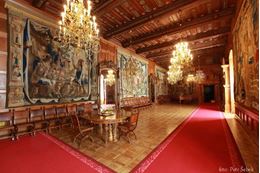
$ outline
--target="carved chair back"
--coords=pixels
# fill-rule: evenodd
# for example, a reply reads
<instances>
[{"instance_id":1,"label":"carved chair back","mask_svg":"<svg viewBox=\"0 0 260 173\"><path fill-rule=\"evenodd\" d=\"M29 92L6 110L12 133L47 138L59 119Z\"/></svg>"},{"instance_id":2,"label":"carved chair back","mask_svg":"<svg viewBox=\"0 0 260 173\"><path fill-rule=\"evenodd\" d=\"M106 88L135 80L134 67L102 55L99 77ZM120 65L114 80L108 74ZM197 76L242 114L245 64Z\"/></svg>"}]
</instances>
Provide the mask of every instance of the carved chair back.
<instances>
[{"instance_id":1,"label":"carved chair back","mask_svg":"<svg viewBox=\"0 0 260 173\"><path fill-rule=\"evenodd\" d=\"M30 109L30 120L31 122L40 121L44 120L44 112L42 107L34 107L36 108L32 107Z\"/></svg>"},{"instance_id":2,"label":"carved chair back","mask_svg":"<svg viewBox=\"0 0 260 173\"><path fill-rule=\"evenodd\" d=\"M56 107L56 111L57 115L59 118L68 116L66 105L59 105L57 106Z\"/></svg>"},{"instance_id":3,"label":"carved chair back","mask_svg":"<svg viewBox=\"0 0 260 173\"><path fill-rule=\"evenodd\" d=\"M13 116L14 114L14 122L13 120L14 125L25 124L25 123L29 123L30 120L29 115L29 109L27 108L25 109L14 109L13 112L14 110Z\"/></svg>"},{"instance_id":4,"label":"carved chair back","mask_svg":"<svg viewBox=\"0 0 260 173\"><path fill-rule=\"evenodd\" d=\"M12 126L13 124L13 112L12 112L8 110L5 112L0 112L0 130L1 128L1 127Z\"/></svg>"},{"instance_id":5,"label":"carved chair back","mask_svg":"<svg viewBox=\"0 0 260 173\"><path fill-rule=\"evenodd\" d=\"M44 107L44 115L46 120L53 119L57 117L56 110L54 106L46 107L48 106Z\"/></svg>"}]
</instances>

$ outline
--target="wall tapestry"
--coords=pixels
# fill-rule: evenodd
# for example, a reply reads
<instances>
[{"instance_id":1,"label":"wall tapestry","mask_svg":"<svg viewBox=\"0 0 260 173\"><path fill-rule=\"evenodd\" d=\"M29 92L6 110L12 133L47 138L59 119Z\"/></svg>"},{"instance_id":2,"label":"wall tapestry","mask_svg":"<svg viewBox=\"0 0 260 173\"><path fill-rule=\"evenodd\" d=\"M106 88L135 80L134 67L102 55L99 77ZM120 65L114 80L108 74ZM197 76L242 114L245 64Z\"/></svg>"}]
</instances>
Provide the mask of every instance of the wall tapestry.
<instances>
[{"instance_id":1,"label":"wall tapestry","mask_svg":"<svg viewBox=\"0 0 260 173\"><path fill-rule=\"evenodd\" d=\"M121 94L120 98L133 97L148 96L148 64L141 61L136 58L129 55L118 53L118 59L120 71L120 88Z\"/></svg>"},{"instance_id":2,"label":"wall tapestry","mask_svg":"<svg viewBox=\"0 0 260 173\"><path fill-rule=\"evenodd\" d=\"M157 68L156 69L156 80L157 78L156 87L157 85L156 94L157 96L162 95L167 95L168 93L168 86L166 74L165 72Z\"/></svg>"},{"instance_id":3,"label":"wall tapestry","mask_svg":"<svg viewBox=\"0 0 260 173\"><path fill-rule=\"evenodd\" d=\"M258 0L248 0L250 1L245 1L241 8L241 10L234 28L233 33L234 70L235 74L235 101L245 106L259 110L259 93L259 72L258 49L258 24Z\"/></svg>"},{"instance_id":4,"label":"wall tapestry","mask_svg":"<svg viewBox=\"0 0 260 173\"><path fill-rule=\"evenodd\" d=\"M10 47L9 70L10 80L8 84L9 88L8 99L8 107L32 104L51 103L55 103L84 100L91 100L96 99L97 89L97 76L96 69L97 61L96 54L89 57L86 56L83 50L72 47L66 50L60 48L59 43L56 38L57 30L46 26L27 18L22 18L9 12ZM15 96L17 96L18 100L15 100Z\"/></svg>"}]
</instances>

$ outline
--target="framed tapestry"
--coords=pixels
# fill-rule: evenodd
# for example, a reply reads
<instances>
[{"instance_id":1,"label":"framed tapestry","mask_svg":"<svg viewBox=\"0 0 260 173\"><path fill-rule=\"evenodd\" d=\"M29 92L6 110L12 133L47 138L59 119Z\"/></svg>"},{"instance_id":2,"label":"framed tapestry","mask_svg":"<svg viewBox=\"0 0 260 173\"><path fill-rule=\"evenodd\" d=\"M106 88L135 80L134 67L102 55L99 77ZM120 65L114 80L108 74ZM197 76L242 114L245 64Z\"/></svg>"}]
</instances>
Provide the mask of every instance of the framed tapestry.
<instances>
[{"instance_id":1,"label":"framed tapestry","mask_svg":"<svg viewBox=\"0 0 260 173\"><path fill-rule=\"evenodd\" d=\"M9 78L8 85L9 89L8 98L8 106L10 107L34 104L67 102L85 100L95 100L97 97L97 74L96 70L97 64L97 55L93 54L91 56L87 56L84 50L71 46L67 49L62 48L57 38L58 32L56 28L47 26L44 22L38 21L27 17L16 12L9 11L9 28L10 38L9 42L10 46L10 55L8 65L8 72Z\"/></svg>"},{"instance_id":2,"label":"framed tapestry","mask_svg":"<svg viewBox=\"0 0 260 173\"><path fill-rule=\"evenodd\" d=\"M119 51L118 55L118 59L120 71L120 91L121 93L120 98L133 97L148 96L148 63L146 63L142 61L137 58L132 56L125 53L120 53Z\"/></svg>"},{"instance_id":3,"label":"framed tapestry","mask_svg":"<svg viewBox=\"0 0 260 173\"><path fill-rule=\"evenodd\" d=\"M259 60L258 49L259 25L258 20L259 16L258 11L258 1L254 0L244 1L240 10L239 17L238 15L237 21L233 30L233 43L234 65L235 101L247 107L256 109L257 111L259 108Z\"/></svg>"}]
</instances>

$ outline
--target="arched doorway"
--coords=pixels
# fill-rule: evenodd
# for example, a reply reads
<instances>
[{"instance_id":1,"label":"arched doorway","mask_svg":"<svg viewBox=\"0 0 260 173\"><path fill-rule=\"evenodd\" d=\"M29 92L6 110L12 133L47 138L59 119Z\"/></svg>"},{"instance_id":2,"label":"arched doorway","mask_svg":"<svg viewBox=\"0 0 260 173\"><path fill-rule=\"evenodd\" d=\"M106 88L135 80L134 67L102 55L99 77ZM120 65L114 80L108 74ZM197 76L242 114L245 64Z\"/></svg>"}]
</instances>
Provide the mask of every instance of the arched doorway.
<instances>
[{"instance_id":1,"label":"arched doorway","mask_svg":"<svg viewBox=\"0 0 260 173\"><path fill-rule=\"evenodd\" d=\"M215 86L213 85L204 85L204 102L206 103L215 102Z\"/></svg>"}]
</instances>

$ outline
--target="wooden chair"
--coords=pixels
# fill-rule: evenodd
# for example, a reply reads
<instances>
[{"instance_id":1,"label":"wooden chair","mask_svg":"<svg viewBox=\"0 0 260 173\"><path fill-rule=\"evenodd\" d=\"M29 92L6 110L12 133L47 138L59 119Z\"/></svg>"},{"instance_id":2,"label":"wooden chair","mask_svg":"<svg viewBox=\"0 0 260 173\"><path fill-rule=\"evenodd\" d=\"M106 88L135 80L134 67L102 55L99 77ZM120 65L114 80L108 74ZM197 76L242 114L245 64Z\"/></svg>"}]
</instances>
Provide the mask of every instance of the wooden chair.
<instances>
[{"instance_id":1,"label":"wooden chair","mask_svg":"<svg viewBox=\"0 0 260 173\"><path fill-rule=\"evenodd\" d=\"M127 120L126 122L118 126L119 132L119 138L120 140L121 136L125 136L128 142L130 143L130 135L133 134L136 140L137 138L137 137L135 133L134 132L135 128L136 129L138 121L139 115L139 111L136 109L135 109L131 111L131 115Z\"/></svg>"},{"instance_id":2,"label":"wooden chair","mask_svg":"<svg viewBox=\"0 0 260 173\"><path fill-rule=\"evenodd\" d=\"M7 110L3 112L0 112L0 137L6 136L11 137L12 141L13 140L15 139L15 135L14 131L15 132L13 124L13 113L9 110Z\"/></svg>"},{"instance_id":3,"label":"wooden chair","mask_svg":"<svg viewBox=\"0 0 260 173\"><path fill-rule=\"evenodd\" d=\"M90 136L90 132L94 131L93 130L93 127L82 126L79 121L78 116L77 114L71 114L72 124L73 124L73 128L76 129L77 133L78 134L74 137L73 142L74 143L77 141L75 140L79 140L79 147L81 146L81 142L86 139L90 139L93 142L94 141L92 137Z\"/></svg>"},{"instance_id":4,"label":"wooden chair","mask_svg":"<svg viewBox=\"0 0 260 173\"><path fill-rule=\"evenodd\" d=\"M13 119L15 139L18 139L19 137L18 133L19 134L24 134L28 133L32 135L33 135L33 123L30 122L29 110L28 108L24 109L25 108L21 109L14 109L13 112Z\"/></svg>"},{"instance_id":5,"label":"wooden chair","mask_svg":"<svg viewBox=\"0 0 260 173\"><path fill-rule=\"evenodd\" d=\"M93 108L91 103L82 103L78 105L77 106L77 111L78 115L82 116L86 115L84 116L88 115L91 115L93 112Z\"/></svg>"},{"instance_id":6,"label":"wooden chair","mask_svg":"<svg viewBox=\"0 0 260 173\"><path fill-rule=\"evenodd\" d=\"M31 107L30 110L30 122L33 123L33 132L34 136L37 130L38 131L45 130L47 133L47 126L48 122L49 121L45 120L43 108L41 107Z\"/></svg>"},{"instance_id":7,"label":"wooden chair","mask_svg":"<svg viewBox=\"0 0 260 173\"><path fill-rule=\"evenodd\" d=\"M95 125L85 118L83 117L85 116L89 116L93 114L94 114L94 112L93 107L91 103L82 103L78 105L77 104L77 109L78 117L80 120L81 124L86 125L84 126L94 127Z\"/></svg>"},{"instance_id":8,"label":"wooden chair","mask_svg":"<svg viewBox=\"0 0 260 173\"><path fill-rule=\"evenodd\" d=\"M71 120L69 116L68 115L67 109L66 105L60 105L56 106L56 111L58 120L57 118L57 122L61 129L64 125L71 125Z\"/></svg>"},{"instance_id":9,"label":"wooden chair","mask_svg":"<svg viewBox=\"0 0 260 173\"><path fill-rule=\"evenodd\" d=\"M57 116L56 109L54 106L45 106L44 109L44 116L47 123L44 125L47 130L48 133L52 128L56 128L59 127Z\"/></svg>"}]
</instances>

